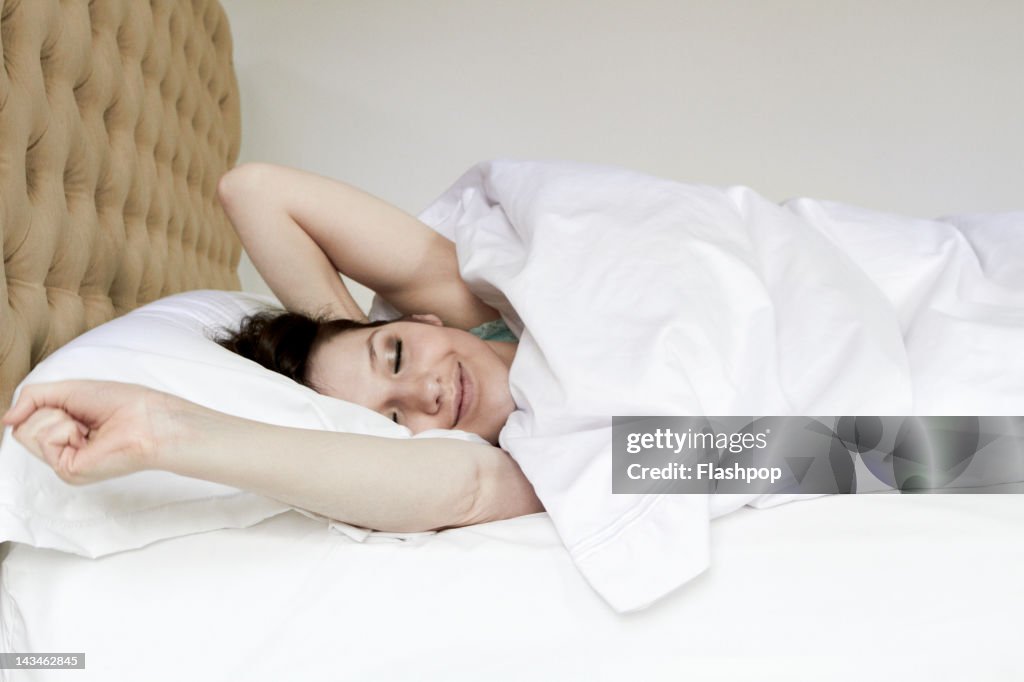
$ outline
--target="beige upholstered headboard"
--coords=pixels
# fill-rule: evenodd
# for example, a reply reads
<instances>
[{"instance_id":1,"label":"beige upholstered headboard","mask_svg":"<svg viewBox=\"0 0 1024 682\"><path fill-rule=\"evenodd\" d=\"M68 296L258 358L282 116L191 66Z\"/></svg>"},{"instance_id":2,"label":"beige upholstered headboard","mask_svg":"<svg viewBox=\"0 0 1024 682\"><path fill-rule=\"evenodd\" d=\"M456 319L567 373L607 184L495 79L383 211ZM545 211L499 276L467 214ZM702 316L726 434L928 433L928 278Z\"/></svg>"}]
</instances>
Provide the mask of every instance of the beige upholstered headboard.
<instances>
[{"instance_id":1,"label":"beige upholstered headboard","mask_svg":"<svg viewBox=\"0 0 1024 682\"><path fill-rule=\"evenodd\" d=\"M175 292L199 288L237 289L240 246L216 199L216 181L237 159L240 137L239 103L228 20L216 0L0 0L0 31L3 65L0 75L0 237L3 243L3 274L0 291L0 405L6 406L17 383L45 356L84 331L147 302Z\"/></svg>"}]
</instances>

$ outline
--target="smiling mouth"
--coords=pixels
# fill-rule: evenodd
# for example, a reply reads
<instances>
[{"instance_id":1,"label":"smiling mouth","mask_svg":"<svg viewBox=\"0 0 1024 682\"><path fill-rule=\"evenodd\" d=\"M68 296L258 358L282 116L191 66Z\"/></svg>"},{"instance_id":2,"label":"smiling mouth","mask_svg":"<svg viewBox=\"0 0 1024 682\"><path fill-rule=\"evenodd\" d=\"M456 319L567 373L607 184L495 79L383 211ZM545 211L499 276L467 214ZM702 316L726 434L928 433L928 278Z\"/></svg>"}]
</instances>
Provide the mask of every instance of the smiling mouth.
<instances>
[{"instance_id":1,"label":"smiling mouth","mask_svg":"<svg viewBox=\"0 0 1024 682\"><path fill-rule=\"evenodd\" d=\"M463 373L461 363L458 363L458 368L457 381L455 389L456 408L455 411L455 419L453 423L453 428L457 425L462 415L464 396L465 395Z\"/></svg>"}]
</instances>

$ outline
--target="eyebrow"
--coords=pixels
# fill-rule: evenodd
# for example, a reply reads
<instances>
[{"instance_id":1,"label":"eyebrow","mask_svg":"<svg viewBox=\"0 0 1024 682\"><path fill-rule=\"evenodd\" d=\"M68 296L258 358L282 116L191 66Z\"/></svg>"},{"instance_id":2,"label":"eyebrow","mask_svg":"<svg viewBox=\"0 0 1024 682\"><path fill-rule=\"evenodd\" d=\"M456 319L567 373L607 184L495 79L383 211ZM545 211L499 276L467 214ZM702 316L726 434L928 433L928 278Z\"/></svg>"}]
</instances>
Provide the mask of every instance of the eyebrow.
<instances>
[{"instance_id":1,"label":"eyebrow","mask_svg":"<svg viewBox=\"0 0 1024 682\"><path fill-rule=\"evenodd\" d=\"M373 344L373 340L376 335L379 331L379 328L369 335L367 342L368 349L371 369L375 369L376 357L376 353Z\"/></svg>"}]
</instances>

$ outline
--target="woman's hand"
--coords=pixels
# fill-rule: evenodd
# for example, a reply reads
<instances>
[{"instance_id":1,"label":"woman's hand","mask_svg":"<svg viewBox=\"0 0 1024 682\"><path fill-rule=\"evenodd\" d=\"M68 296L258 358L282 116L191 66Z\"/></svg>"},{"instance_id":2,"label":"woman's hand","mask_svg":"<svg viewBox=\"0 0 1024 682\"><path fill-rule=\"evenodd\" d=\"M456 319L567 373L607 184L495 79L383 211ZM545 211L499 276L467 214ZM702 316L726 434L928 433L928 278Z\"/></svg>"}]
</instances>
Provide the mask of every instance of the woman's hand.
<instances>
[{"instance_id":1,"label":"woman's hand","mask_svg":"<svg viewBox=\"0 0 1024 682\"><path fill-rule=\"evenodd\" d=\"M85 484L155 467L161 444L166 442L173 432L170 403L177 399L169 395L137 385L96 381L66 381L24 386L17 401L3 417L3 423L14 427L13 436L31 452L52 467L60 478L70 484Z\"/></svg>"}]
</instances>

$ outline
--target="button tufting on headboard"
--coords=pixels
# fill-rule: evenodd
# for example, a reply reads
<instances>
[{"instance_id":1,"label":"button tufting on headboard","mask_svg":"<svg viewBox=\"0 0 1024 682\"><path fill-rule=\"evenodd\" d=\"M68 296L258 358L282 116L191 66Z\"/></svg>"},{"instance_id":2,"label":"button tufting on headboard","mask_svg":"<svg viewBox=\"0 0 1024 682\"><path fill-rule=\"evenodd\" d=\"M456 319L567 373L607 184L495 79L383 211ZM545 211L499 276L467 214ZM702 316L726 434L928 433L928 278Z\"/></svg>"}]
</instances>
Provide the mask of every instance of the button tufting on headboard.
<instances>
[{"instance_id":1,"label":"button tufting on headboard","mask_svg":"<svg viewBox=\"0 0 1024 682\"><path fill-rule=\"evenodd\" d=\"M215 198L217 179L236 162L240 140L239 105L227 18L216 0L0 0L0 39L3 61L0 71L0 237L3 243L3 275L0 291L0 404L6 405L16 384L46 355L84 331L147 302L175 292L199 288L236 289L240 246Z\"/></svg>"}]
</instances>

